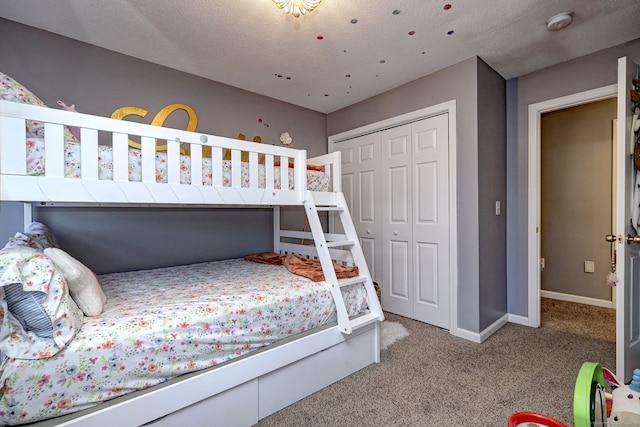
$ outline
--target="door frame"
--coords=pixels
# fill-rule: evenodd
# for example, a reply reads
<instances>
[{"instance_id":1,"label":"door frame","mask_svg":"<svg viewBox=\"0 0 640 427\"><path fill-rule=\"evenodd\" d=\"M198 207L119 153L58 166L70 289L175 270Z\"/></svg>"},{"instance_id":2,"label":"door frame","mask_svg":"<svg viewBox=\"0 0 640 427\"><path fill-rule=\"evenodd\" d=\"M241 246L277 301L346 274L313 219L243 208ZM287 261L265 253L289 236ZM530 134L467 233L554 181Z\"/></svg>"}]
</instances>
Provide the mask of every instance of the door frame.
<instances>
[{"instance_id":1,"label":"door frame","mask_svg":"<svg viewBox=\"0 0 640 427\"><path fill-rule=\"evenodd\" d=\"M540 327L540 284L541 280L540 261L541 257L540 248L540 235L539 231L540 223L540 181L541 117L543 113L617 97L617 84L610 85L557 98L528 105L528 112L528 226L527 231L528 253L527 273L528 281L528 325L534 327Z\"/></svg>"},{"instance_id":2,"label":"door frame","mask_svg":"<svg viewBox=\"0 0 640 427\"><path fill-rule=\"evenodd\" d=\"M442 103L366 125L334 135L328 136L328 152L333 152L335 143L385 129L413 122L441 114L448 113L449 117L448 123L449 129L448 159L449 177L449 222L450 226L449 239L449 277L450 307L449 314L450 334L457 336L462 335L457 326L457 293L458 277L457 273L458 259L457 234L457 172L456 167L457 163L456 100L454 99Z\"/></svg>"}]
</instances>

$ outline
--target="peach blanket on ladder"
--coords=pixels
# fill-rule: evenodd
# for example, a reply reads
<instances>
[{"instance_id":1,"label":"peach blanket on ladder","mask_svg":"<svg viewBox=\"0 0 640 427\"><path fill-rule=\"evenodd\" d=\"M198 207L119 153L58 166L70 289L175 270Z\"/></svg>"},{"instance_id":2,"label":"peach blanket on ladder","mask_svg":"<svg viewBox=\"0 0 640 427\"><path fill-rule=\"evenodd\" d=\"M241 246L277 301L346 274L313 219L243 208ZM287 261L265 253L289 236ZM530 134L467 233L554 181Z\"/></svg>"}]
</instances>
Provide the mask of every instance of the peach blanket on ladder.
<instances>
[{"instance_id":1,"label":"peach blanket on ladder","mask_svg":"<svg viewBox=\"0 0 640 427\"><path fill-rule=\"evenodd\" d=\"M253 254L245 255L244 259L250 261L275 265L284 265L291 273L308 278L316 282L325 280L321 264L317 259L311 260L298 255L290 255L279 254L272 252L262 252ZM350 278L358 276L359 271L357 266L345 266L334 262L333 265L338 279Z\"/></svg>"}]
</instances>

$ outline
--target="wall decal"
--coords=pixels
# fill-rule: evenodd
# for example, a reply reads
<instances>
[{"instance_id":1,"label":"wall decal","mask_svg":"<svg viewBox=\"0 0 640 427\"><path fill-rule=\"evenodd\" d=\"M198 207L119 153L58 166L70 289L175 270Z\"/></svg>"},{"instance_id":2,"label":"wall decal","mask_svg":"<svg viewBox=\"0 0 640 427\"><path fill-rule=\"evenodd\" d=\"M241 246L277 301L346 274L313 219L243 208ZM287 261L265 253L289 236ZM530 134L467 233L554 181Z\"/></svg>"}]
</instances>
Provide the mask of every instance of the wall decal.
<instances>
[{"instance_id":1,"label":"wall decal","mask_svg":"<svg viewBox=\"0 0 640 427\"><path fill-rule=\"evenodd\" d=\"M170 114L177 110L183 110L187 112L189 120L185 130L195 132L197 127L198 120L197 115L194 109L184 104L179 104L170 104L159 111L152 120L151 125L158 126L162 126ZM126 117L132 115L133 115L145 118L148 113L148 111L142 108L134 106L127 106L116 109L111 115L111 118L121 120ZM130 147L141 149L141 144L130 139L128 143ZM166 144L158 146L156 141L156 151L166 151L167 148Z\"/></svg>"}]
</instances>

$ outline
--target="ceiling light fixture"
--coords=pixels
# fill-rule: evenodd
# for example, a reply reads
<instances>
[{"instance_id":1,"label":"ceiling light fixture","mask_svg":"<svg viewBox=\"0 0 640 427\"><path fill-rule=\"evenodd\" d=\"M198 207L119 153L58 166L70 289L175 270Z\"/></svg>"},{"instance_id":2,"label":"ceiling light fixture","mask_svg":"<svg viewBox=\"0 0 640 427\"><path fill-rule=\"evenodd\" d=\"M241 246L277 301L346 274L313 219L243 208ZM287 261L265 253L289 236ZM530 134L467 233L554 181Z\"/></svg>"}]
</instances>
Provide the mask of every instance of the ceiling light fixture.
<instances>
[{"instance_id":1,"label":"ceiling light fixture","mask_svg":"<svg viewBox=\"0 0 640 427\"><path fill-rule=\"evenodd\" d=\"M312 11L319 5L322 0L272 0L278 7L278 8L282 9L287 13L291 13L294 17L298 18L300 16Z\"/></svg>"},{"instance_id":2,"label":"ceiling light fixture","mask_svg":"<svg viewBox=\"0 0 640 427\"><path fill-rule=\"evenodd\" d=\"M547 20L546 24L549 31L557 31L562 29L566 27L571 24L572 20L572 13L568 12L564 12L553 16Z\"/></svg>"}]
</instances>

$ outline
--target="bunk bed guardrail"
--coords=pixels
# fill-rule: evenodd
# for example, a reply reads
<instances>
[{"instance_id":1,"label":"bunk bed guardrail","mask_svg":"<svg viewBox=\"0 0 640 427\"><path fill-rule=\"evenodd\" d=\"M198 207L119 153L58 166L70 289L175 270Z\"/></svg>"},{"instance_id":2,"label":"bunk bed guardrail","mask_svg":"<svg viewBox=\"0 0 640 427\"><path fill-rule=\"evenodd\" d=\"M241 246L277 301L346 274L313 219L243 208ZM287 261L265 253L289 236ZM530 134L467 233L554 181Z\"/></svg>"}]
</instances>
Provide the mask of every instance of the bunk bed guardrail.
<instances>
[{"instance_id":1,"label":"bunk bed guardrail","mask_svg":"<svg viewBox=\"0 0 640 427\"><path fill-rule=\"evenodd\" d=\"M306 196L306 151L302 150L238 140L230 138L180 130L0 100L0 200L35 202L102 203L174 204L299 205ZM44 122L45 172L41 175L28 175L27 166L25 124L27 120ZM78 179L65 177L65 153L64 126L80 127L81 175ZM336 203L331 195L340 190L340 177L333 172L340 160L332 154L310 159L331 176L331 190L324 196L328 203ZM131 137L141 139L141 182L131 182L128 175L129 148L128 141ZM99 144L104 144L113 148L113 179L100 179L98 170ZM157 182L155 164L156 140L166 141L167 183ZM190 185L181 185L181 150L187 149L190 163ZM203 156L209 149L212 168L211 185L203 185ZM225 150L231 150L231 178L226 180L216 166L223 163ZM248 152L248 183L243 183L241 162L242 152ZM264 185L259 187L259 168L264 168ZM280 189L274 183L278 178L281 183L293 182L292 186L282 185ZM289 178L290 168L294 177Z\"/></svg>"}]
</instances>

